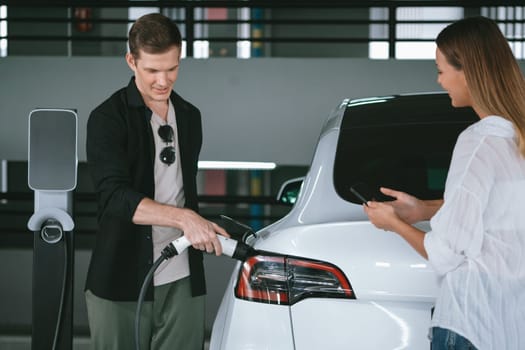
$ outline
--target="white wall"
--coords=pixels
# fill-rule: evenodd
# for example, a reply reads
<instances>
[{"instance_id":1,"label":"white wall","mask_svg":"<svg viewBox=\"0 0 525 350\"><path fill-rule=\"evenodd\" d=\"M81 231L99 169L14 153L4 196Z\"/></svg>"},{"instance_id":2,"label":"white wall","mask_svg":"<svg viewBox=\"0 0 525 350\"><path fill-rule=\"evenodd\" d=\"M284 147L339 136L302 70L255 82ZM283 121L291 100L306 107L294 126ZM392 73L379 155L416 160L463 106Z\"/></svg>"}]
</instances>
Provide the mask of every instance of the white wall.
<instances>
[{"instance_id":1,"label":"white wall","mask_svg":"<svg viewBox=\"0 0 525 350\"><path fill-rule=\"evenodd\" d=\"M176 90L184 97L199 107L203 113L204 142L200 160L225 160L274 161L281 165L309 165L321 127L329 112L345 97L355 98L388 94L437 90L435 63L431 61L372 61L364 59L295 59L265 58L246 60L218 58L209 60L184 59L182 63ZM85 127L90 111L115 90L127 84L131 73L123 58L111 57L9 57L0 59L0 159L27 160L27 123L29 112L35 108L76 108L79 115L79 160L85 160Z\"/></svg>"}]
</instances>

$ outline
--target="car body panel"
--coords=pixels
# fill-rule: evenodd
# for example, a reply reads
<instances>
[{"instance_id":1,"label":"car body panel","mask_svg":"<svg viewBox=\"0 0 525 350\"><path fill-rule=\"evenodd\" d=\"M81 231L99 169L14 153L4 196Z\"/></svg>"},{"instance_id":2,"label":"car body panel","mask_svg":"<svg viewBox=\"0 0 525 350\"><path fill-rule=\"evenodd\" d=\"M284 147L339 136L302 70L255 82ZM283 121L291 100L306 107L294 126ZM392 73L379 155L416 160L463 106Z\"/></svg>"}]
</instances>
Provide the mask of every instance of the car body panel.
<instances>
[{"instance_id":1,"label":"car body panel","mask_svg":"<svg viewBox=\"0 0 525 350\"><path fill-rule=\"evenodd\" d=\"M331 223L285 228L273 233L259 234L260 238L254 248L260 251L268 251L286 256L303 257L323 261L327 260L326 252L330 252L330 263L336 266L344 272L354 290L358 299L384 300L406 300L431 302L435 297L436 291L436 282L435 275L425 260L410 247L407 242L397 235L390 232L379 230L366 221L353 222Z\"/></svg>"},{"instance_id":2,"label":"car body panel","mask_svg":"<svg viewBox=\"0 0 525 350\"><path fill-rule=\"evenodd\" d=\"M438 158L440 166L426 165L419 168L385 166L376 174L372 166L367 174L380 185L390 180L409 189L413 179L418 180L420 175L414 170L424 170L425 180L413 186L427 199L440 198L448 166L447 158L451 153L458 133L473 122L479 119L472 110L452 108L448 95L441 93L425 93L402 96L390 96L353 100L345 99L330 113L321 131L309 170L302 183L294 205L286 216L256 233L246 241L262 254L325 262L338 268L349 281L355 299L341 299L342 295L309 296L289 305L273 305L237 298L234 293L242 263L235 268L213 327L210 350L265 349L411 349L418 350L431 348L427 337L431 314L438 287L436 276L426 261L411 248L409 244L397 234L377 229L368 220L360 201L350 193L351 183L347 179L375 161L381 158L398 156L397 147L388 148L389 142L397 143L405 125L409 133L400 144L399 153L414 149L417 159L424 162L435 160L427 158L427 153ZM430 230L429 222L421 222L415 225L425 232ZM382 138L373 139L376 131ZM410 163L412 158L408 157L403 164ZM285 276L294 280L294 274Z\"/></svg>"},{"instance_id":3,"label":"car body panel","mask_svg":"<svg viewBox=\"0 0 525 350\"><path fill-rule=\"evenodd\" d=\"M261 303L257 303L236 299L233 293L235 286L236 275L233 273L228 289L224 296L216 317L210 342L210 349L249 350L255 349L260 350L287 350L295 348L291 322L290 321L290 312L289 307L281 305L270 305Z\"/></svg>"},{"instance_id":4,"label":"car body panel","mask_svg":"<svg viewBox=\"0 0 525 350\"><path fill-rule=\"evenodd\" d=\"M427 337L431 314L430 311L431 303L418 302L410 303L401 302L350 300L309 299L292 306L292 320L297 350L320 349L340 350L353 349L366 350L389 349L429 349L429 341ZM312 331L317 336L311 337ZM338 326L332 326L336 321Z\"/></svg>"}]
</instances>

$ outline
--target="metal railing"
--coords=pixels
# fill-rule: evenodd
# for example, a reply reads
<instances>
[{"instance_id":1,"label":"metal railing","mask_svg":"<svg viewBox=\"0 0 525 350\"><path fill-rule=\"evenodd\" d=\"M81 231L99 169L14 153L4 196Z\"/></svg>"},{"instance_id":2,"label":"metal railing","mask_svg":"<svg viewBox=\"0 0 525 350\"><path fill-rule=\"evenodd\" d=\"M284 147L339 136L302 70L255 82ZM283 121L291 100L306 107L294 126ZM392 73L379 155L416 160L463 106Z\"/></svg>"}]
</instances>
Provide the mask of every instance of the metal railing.
<instances>
[{"instance_id":1,"label":"metal railing","mask_svg":"<svg viewBox=\"0 0 525 350\"><path fill-rule=\"evenodd\" d=\"M37 0L0 1L0 4L7 6L7 16L0 19L7 23L8 32L0 36L10 45L19 42L54 42L83 44L88 43L126 43L127 26L134 21L127 16L127 10L134 8L157 8L160 12L177 13L172 18L181 28L186 44L186 56L194 57L194 44L199 41L233 44L240 41L258 45L283 44L367 44L373 41L388 43L389 57L396 58L396 42L432 41L434 38L408 37L398 38L397 25L445 24L451 21L447 18L437 20L399 19L396 10L403 7L433 7L460 7L468 15L480 14L482 7L504 9L504 17L499 10L496 16L499 23L509 28L508 41L524 43L525 39L525 18L523 1L387 1L295 1L264 1L256 0L234 1L166 1L67 1L49 0L43 3ZM263 10L262 15L243 18L231 14L222 17L202 16L202 9ZM249 33L241 35L233 29L213 31L212 27L246 25L250 27ZM385 9L386 18L371 20L368 11L371 7ZM368 29L372 25L385 27L384 35L373 37ZM114 26L118 30L103 30L99 28ZM77 12L77 8L90 11ZM115 14L119 9L123 12ZM43 29L35 30L39 26Z\"/></svg>"}]
</instances>

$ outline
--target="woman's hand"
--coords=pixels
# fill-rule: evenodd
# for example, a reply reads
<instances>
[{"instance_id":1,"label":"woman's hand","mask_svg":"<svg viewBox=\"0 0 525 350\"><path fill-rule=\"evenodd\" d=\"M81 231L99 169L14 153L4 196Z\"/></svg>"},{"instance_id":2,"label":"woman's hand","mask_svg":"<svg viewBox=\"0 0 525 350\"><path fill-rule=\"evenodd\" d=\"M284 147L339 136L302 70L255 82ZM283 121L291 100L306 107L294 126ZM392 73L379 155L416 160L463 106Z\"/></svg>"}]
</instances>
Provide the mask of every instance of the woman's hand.
<instances>
[{"instance_id":1,"label":"woman's hand","mask_svg":"<svg viewBox=\"0 0 525 350\"><path fill-rule=\"evenodd\" d=\"M411 224L424 220L428 219L425 213L425 203L417 198L404 192L394 190L389 188L381 187L380 189L382 193L396 199L393 201L384 202L385 205L391 206L399 218L405 222Z\"/></svg>"},{"instance_id":2,"label":"woman's hand","mask_svg":"<svg viewBox=\"0 0 525 350\"><path fill-rule=\"evenodd\" d=\"M369 201L363 207L370 220L376 227L381 229L395 232L397 226L402 220L396 213L394 207L384 202Z\"/></svg>"},{"instance_id":3,"label":"woman's hand","mask_svg":"<svg viewBox=\"0 0 525 350\"><path fill-rule=\"evenodd\" d=\"M381 229L394 232L398 234L402 237L424 258L428 260L428 256L424 246L424 232L411 225L411 223L423 220L430 211L429 209L438 208L442 201L433 201L436 205L433 204L429 206L425 202L405 193L381 187L381 191L385 194L397 199L390 202L383 202L369 201L363 207L372 224Z\"/></svg>"}]
</instances>

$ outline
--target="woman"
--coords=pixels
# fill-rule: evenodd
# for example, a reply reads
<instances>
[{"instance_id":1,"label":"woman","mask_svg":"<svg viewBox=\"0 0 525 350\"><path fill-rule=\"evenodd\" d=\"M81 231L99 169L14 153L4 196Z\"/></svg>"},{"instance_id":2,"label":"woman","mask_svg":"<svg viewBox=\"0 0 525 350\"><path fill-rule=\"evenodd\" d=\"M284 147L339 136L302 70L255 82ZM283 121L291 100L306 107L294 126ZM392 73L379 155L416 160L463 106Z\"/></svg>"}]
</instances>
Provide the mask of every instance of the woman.
<instances>
[{"instance_id":1,"label":"woman","mask_svg":"<svg viewBox=\"0 0 525 350\"><path fill-rule=\"evenodd\" d=\"M438 275L440 288L437 293L436 307L432 319L432 349L525 349L525 84L523 76L506 40L495 22L482 16L460 20L446 27L437 37L436 61L438 72L438 83L449 93L453 107L471 106L481 119L460 134L455 146L445 188L444 201L423 201L404 193L384 188L382 192L396 199L390 202L369 202L364 208L372 223L379 228L397 233L430 263ZM410 225L416 222L430 219L431 232L426 233Z\"/></svg>"}]
</instances>

